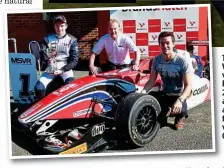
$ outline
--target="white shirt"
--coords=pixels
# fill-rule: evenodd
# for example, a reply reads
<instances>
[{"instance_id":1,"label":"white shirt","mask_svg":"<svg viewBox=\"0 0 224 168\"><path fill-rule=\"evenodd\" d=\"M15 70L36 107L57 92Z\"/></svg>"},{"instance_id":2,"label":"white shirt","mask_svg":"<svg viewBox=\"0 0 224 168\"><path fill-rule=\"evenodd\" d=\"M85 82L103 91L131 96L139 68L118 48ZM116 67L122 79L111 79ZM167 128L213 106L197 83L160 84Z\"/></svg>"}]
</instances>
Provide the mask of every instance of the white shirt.
<instances>
[{"instance_id":1,"label":"white shirt","mask_svg":"<svg viewBox=\"0 0 224 168\"><path fill-rule=\"evenodd\" d=\"M108 56L108 60L114 64L118 65L125 64L129 64L131 63L130 54L129 52L133 52L139 50L130 37L124 34L122 34L118 35L117 39L115 40L108 34L105 35L99 39L98 43L96 44L92 50L95 54L98 54L105 48L106 51Z\"/></svg>"},{"instance_id":2,"label":"white shirt","mask_svg":"<svg viewBox=\"0 0 224 168\"><path fill-rule=\"evenodd\" d=\"M186 56L190 58L190 53L189 52L185 50L177 49L177 53L182 56Z\"/></svg>"},{"instance_id":3,"label":"white shirt","mask_svg":"<svg viewBox=\"0 0 224 168\"><path fill-rule=\"evenodd\" d=\"M74 45L76 46L73 45L76 40L76 38L69 34L67 34L64 36L60 38L55 34L50 34L44 38L45 41L49 48L50 48L51 43L56 43L56 50L57 54L56 57L52 58L51 59L51 63L48 68L50 69L52 68L55 70L61 70L61 68L65 66L68 62L68 58L71 56L69 52L70 52L71 48L74 51L74 50L78 51L78 46ZM75 53L73 52L72 57L74 57Z\"/></svg>"},{"instance_id":4,"label":"white shirt","mask_svg":"<svg viewBox=\"0 0 224 168\"><path fill-rule=\"evenodd\" d=\"M193 65L194 72L198 69L198 65L196 59L191 57L189 52L184 50L177 49L178 54L183 55L181 56L186 56L190 58L192 62L192 67Z\"/></svg>"}]
</instances>

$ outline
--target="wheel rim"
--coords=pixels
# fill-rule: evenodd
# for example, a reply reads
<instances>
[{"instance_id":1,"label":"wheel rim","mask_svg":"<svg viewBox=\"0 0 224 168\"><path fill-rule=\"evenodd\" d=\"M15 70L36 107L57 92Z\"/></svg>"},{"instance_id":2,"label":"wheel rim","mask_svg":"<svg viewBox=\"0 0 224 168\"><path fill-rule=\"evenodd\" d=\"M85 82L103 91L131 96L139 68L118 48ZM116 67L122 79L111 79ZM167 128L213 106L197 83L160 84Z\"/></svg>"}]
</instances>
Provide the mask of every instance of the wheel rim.
<instances>
[{"instance_id":1,"label":"wheel rim","mask_svg":"<svg viewBox=\"0 0 224 168\"><path fill-rule=\"evenodd\" d=\"M145 106L140 110L139 111L136 117L135 126L137 132L140 136L145 137L146 137L153 131L156 124L156 113L154 108L150 106Z\"/></svg>"}]
</instances>

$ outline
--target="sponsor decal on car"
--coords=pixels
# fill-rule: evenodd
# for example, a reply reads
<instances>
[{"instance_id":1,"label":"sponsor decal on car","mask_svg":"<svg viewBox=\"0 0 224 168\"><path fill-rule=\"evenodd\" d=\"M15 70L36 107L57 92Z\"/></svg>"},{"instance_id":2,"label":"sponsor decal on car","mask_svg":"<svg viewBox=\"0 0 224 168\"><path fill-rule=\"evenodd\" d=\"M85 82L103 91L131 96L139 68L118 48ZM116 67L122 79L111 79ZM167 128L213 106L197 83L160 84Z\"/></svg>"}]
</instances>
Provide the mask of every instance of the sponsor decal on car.
<instances>
[{"instance_id":1,"label":"sponsor decal on car","mask_svg":"<svg viewBox=\"0 0 224 168\"><path fill-rule=\"evenodd\" d=\"M51 93L58 96L59 96L64 92L68 90L77 86L77 84L68 84L64 86L58 91L55 91Z\"/></svg>"},{"instance_id":2,"label":"sponsor decal on car","mask_svg":"<svg viewBox=\"0 0 224 168\"><path fill-rule=\"evenodd\" d=\"M68 84L66 85L59 90L59 92L63 92L71 88L73 88L77 86L76 84Z\"/></svg>"},{"instance_id":3,"label":"sponsor decal on car","mask_svg":"<svg viewBox=\"0 0 224 168\"><path fill-rule=\"evenodd\" d=\"M193 92L193 96L199 95L200 94L206 91L207 89L208 91L208 86L206 83L205 85L199 88L194 90Z\"/></svg>"},{"instance_id":4,"label":"sponsor decal on car","mask_svg":"<svg viewBox=\"0 0 224 168\"><path fill-rule=\"evenodd\" d=\"M69 149L58 154L79 154L83 153L87 151L87 143L86 142L84 143Z\"/></svg>"},{"instance_id":5,"label":"sponsor decal on car","mask_svg":"<svg viewBox=\"0 0 224 168\"><path fill-rule=\"evenodd\" d=\"M90 108L88 109L86 109L79 111L73 113L73 117L77 117L80 116L85 115L92 112L92 109Z\"/></svg>"},{"instance_id":6,"label":"sponsor decal on car","mask_svg":"<svg viewBox=\"0 0 224 168\"><path fill-rule=\"evenodd\" d=\"M92 128L91 132L93 137L97 136L98 135L103 134L105 130L105 124L99 124L101 125L97 125Z\"/></svg>"},{"instance_id":7,"label":"sponsor decal on car","mask_svg":"<svg viewBox=\"0 0 224 168\"><path fill-rule=\"evenodd\" d=\"M41 106L42 106L42 103L40 102L34 105L26 111L20 116L20 118L24 118L30 114L32 112Z\"/></svg>"}]
</instances>

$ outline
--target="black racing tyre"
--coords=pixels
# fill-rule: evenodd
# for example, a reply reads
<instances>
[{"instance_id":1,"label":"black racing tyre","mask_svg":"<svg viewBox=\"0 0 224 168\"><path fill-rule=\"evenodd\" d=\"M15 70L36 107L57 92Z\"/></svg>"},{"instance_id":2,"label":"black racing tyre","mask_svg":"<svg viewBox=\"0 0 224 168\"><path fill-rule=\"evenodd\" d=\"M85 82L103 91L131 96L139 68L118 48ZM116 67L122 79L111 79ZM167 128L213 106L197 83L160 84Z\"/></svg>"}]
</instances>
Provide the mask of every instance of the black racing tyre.
<instances>
[{"instance_id":1,"label":"black racing tyre","mask_svg":"<svg viewBox=\"0 0 224 168\"><path fill-rule=\"evenodd\" d=\"M115 118L116 128L119 140L124 141L132 146L139 147L145 146L146 145L152 141L157 134L160 128L160 124L158 123L157 118L161 111L161 108L159 102L153 96L145 94L139 93L131 93L122 100L117 109Z\"/></svg>"},{"instance_id":2,"label":"black racing tyre","mask_svg":"<svg viewBox=\"0 0 224 168\"><path fill-rule=\"evenodd\" d=\"M204 66L203 71L203 77L208 79L209 81L210 79L210 64L208 63Z\"/></svg>"}]
</instances>

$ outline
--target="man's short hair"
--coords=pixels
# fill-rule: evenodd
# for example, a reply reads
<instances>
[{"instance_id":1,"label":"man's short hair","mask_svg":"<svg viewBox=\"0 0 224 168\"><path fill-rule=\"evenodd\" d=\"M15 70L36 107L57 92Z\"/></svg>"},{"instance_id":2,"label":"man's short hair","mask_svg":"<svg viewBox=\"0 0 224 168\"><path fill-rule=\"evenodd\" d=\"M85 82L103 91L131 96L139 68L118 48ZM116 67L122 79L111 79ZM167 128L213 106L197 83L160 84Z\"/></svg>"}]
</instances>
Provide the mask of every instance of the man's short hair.
<instances>
[{"instance_id":1,"label":"man's short hair","mask_svg":"<svg viewBox=\"0 0 224 168\"><path fill-rule=\"evenodd\" d=\"M67 23L67 21L64 15L58 15L54 17L53 24L54 24L58 21L63 21L61 22Z\"/></svg>"},{"instance_id":2,"label":"man's short hair","mask_svg":"<svg viewBox=\"0 0 224 168\"><path fill-rule=\"evenodd\" d=\"M109 25L113 23L117 23L120 29L120 24L118 20L114 19L110 19L110 21L108 23L108 28L109 26Z\"/></svg>"},{"instance_id":3,"label":"man's short hair","mask_svg":"<svg viewBox=\"0 0 224 168\"><path fill-rule=\"evenodd\" d=\"M161 38L171 36L172 40L172 42L175 42L175 38L173 32L161 32L158 38L158 42L160 45L160 40Z\"/></svg>"},{"instance_id":4,"label":"man's short hair","mask_svg":"<svg viewBox=\"0 0 224 168\"><path fill-rule=\"evenodd\" d=\"M194 46L191 44L193 40L189 40L188 42L187 40L186 47L187 51L193 51L194 50Z\"/></svg>"}]
</instances>

